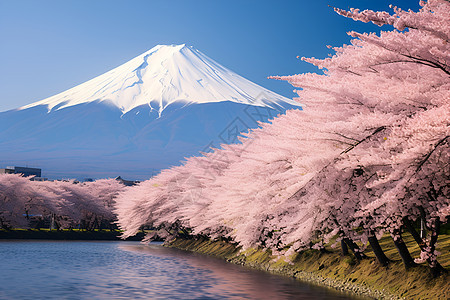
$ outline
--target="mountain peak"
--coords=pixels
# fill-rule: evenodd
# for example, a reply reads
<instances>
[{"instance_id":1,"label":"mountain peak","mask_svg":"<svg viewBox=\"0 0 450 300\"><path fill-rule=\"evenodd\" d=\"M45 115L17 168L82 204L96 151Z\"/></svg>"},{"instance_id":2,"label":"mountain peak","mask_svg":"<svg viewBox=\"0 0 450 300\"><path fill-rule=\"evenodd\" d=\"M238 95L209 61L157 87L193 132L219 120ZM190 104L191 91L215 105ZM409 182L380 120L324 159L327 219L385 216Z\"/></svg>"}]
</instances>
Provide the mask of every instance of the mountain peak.
<instances>
[{"instance_id":1,"label":"mountain peak","mask_svg":"<svg viewBox=\"0 0 450 300\"><path fill-rule=\"evenodd\" d=\"M227 101L265 107L283 107L283 104L299 105L293 101L270 91L242 77L219 64L191 46L182 45L158 45L120 66L97 77L59 94L20 108L21 110L41 105L46 105L49 113L53 111L80 104L98 101L112 104L121 110L124 115L134 108L143 105L147 105L152 109L156 109L160 116L165 108L175 102L180 102L185 104L218 102Z\"/></svg>"},{"instance_id":2,"label":"mountain peak","mask_svg":"<svg viewBox=\"0 0 450 300\"><path fill-rule=\"evenodd\" d=\"M190 46L185 45L187 44L178 44L180 45L174 44L167 45L161 44L156 45L156 46L145 52L139 56L138 57L153 53L157 51L162 52L169 53L173 53L180 52L182 49L187 48L194 49L194 47Z\"/></svg>"}]
</instances>

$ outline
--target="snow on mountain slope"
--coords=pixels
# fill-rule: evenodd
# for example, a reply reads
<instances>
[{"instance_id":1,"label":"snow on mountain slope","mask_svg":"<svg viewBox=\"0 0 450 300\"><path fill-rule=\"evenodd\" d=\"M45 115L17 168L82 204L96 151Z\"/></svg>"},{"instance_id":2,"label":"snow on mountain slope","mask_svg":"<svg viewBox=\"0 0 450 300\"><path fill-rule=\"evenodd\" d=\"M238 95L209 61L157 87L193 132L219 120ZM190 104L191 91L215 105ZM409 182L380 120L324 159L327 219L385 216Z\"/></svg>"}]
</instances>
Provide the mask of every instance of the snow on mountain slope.
<instances>
[{"instance_id":1,"label":"snow on mountain slope","mask_svg":"<svg viewBox=\"0 0 450 300\"><path fill-rule=\"evenodd\" d=\"M160 116L165 108L174 102L193 103L206 103L226 101L259 106L272 107L281 106L285 103L297 105L294 101L281 96L253 83L222 66L194 48L183 45L159 45L118 67L102 75L59 94L20 108L25 109L40 105L47 105L49 112L56 109L60 109L88 102L109 100L125 114L138 106L147 105L151 108L156 110Z\"/></svg>"},{"instance_id":2,"label":"snow on mountain slope","mask_svg":"<svg viewBox=\"0 0 450 300\"><path fill-rule=\"evenodd\" d=\"M146 179L159 170L178 164L187 156L200 155L199 151L208 151L209 147L218 147L224 143L236 143L238 133L258 126L258 122L266 122L288 109L301 109L298 103L274 93L249 81L220 65L193 48L182 45L163 46L159 45L126 63L106 73L66 91L51 97L14 110L0 112L0 167L11 165L27 165L43 168L43 175L51 178L72 177L81 179L87 177L99 178L121 176L132 179Z\"/></svg>"}]
</instances>

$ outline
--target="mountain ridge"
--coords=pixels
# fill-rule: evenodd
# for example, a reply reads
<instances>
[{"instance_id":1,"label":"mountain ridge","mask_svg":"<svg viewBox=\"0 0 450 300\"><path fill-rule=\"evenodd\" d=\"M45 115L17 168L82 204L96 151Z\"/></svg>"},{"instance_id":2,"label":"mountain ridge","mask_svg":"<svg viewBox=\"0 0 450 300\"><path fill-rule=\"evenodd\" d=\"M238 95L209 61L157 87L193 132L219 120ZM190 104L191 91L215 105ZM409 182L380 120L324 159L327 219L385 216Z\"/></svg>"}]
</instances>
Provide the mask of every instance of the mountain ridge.
<instances>
[{"instance_id":1,"label":"mountain ridge","mask_svg":"<svg viewBox=\"0 0 450 300\"><path fill-rule=\"evenodd\" d=\"M175 102L181 102L187 105L194 103L204 103L228 101L266 107L283 106L279 103L288 103L292 105L298 105L295 102L259 86L226 68L208 57L193 47L183 44L179 45L158 45L125 63L105 73L58 94L36 102L20 107L19 111L40 105L47 105L49 113L53 111L88 102L109 100L125 114L140 105L148 105L153 109L157 110L160 116L166 107Z\"/></svg>"},{"instance_id":2,"label":"mountain ridge","mask_svg":"<svg viewBox=\"0 0 450 300\"><path fill-rule=\"evenodd\" d=\"M199 155L221 145L238 142L239 133L258 127L260 122L266 122L289 109L301 109L299 104L253 83L220 65L194 48L183 45L168 46L158 45L118 67L66 91L15 110L0 112L0 165L31 165L42 168L44 176L52 178L74 177L80 179L88 177L99 178L120 176L132 179L146 179L162 169L180 164L185 157Z\"/></svg>"}]
</instances>

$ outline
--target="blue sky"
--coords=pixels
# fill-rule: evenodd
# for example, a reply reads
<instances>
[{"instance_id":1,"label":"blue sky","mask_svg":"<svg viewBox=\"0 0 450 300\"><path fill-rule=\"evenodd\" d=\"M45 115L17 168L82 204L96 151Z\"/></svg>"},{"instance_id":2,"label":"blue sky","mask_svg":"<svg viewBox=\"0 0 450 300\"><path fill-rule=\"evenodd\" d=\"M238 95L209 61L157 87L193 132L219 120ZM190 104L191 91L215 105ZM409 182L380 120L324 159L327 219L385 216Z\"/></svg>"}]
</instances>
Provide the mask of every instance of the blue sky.
<instances>
[{"instance_id":1,"label":"blue sky","mask_svg":"<svg viewBox=\"0 0 450 300\"><path fill-rule=\"evenodd\" d=\"M315 71L311 66L297 59L296 55L303 56L325 57L330 52L326 45L338 46L349 41L346 32L352 30L363 32L380 31L379 27L350 20L335 14L328 5L344 8L352 7L389 10L388 5L393 4L405 8L418 9L418 1L372 0L261 1L241 0L216 1L212 0L197 1L103 0L0 0L0 111L11 109L49 97L95 77L125 62L158 44L187 44L195 47L213 59L241 75L263 86L290 98L294 96L292 87L288 83L265 79L270 75L287 75Z\"/></svg>"}]
</instances>

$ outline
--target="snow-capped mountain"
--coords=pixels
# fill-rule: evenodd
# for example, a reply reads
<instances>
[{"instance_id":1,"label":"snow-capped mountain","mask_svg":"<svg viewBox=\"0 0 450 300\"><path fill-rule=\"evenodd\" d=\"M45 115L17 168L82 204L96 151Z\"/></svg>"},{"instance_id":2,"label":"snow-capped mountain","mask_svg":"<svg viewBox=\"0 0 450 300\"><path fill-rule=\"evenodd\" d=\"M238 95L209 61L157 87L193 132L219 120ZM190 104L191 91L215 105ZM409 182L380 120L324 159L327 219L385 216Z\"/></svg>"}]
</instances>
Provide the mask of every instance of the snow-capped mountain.
<instances>
[{"instance_id":1,"label":"snow-capped mountain","mask_svg":"<svg viewBox=\"0 0 450 300\"><path fill-rule=\"evenodd\" d=\"M194 48L183 45L159 45L126 63L104 74L59 94L17 109L0 113L0 165L18 165L29 164L42 168L46 175L52 177L110 177L119 175L136 179L147 178L160 169L175 165L184 158L224 143L237 142L237 133L256 127L258 121L266 121L290 108L299 108L297 103L257 85L222 66Z\"/></svg>"}]
</instances>

